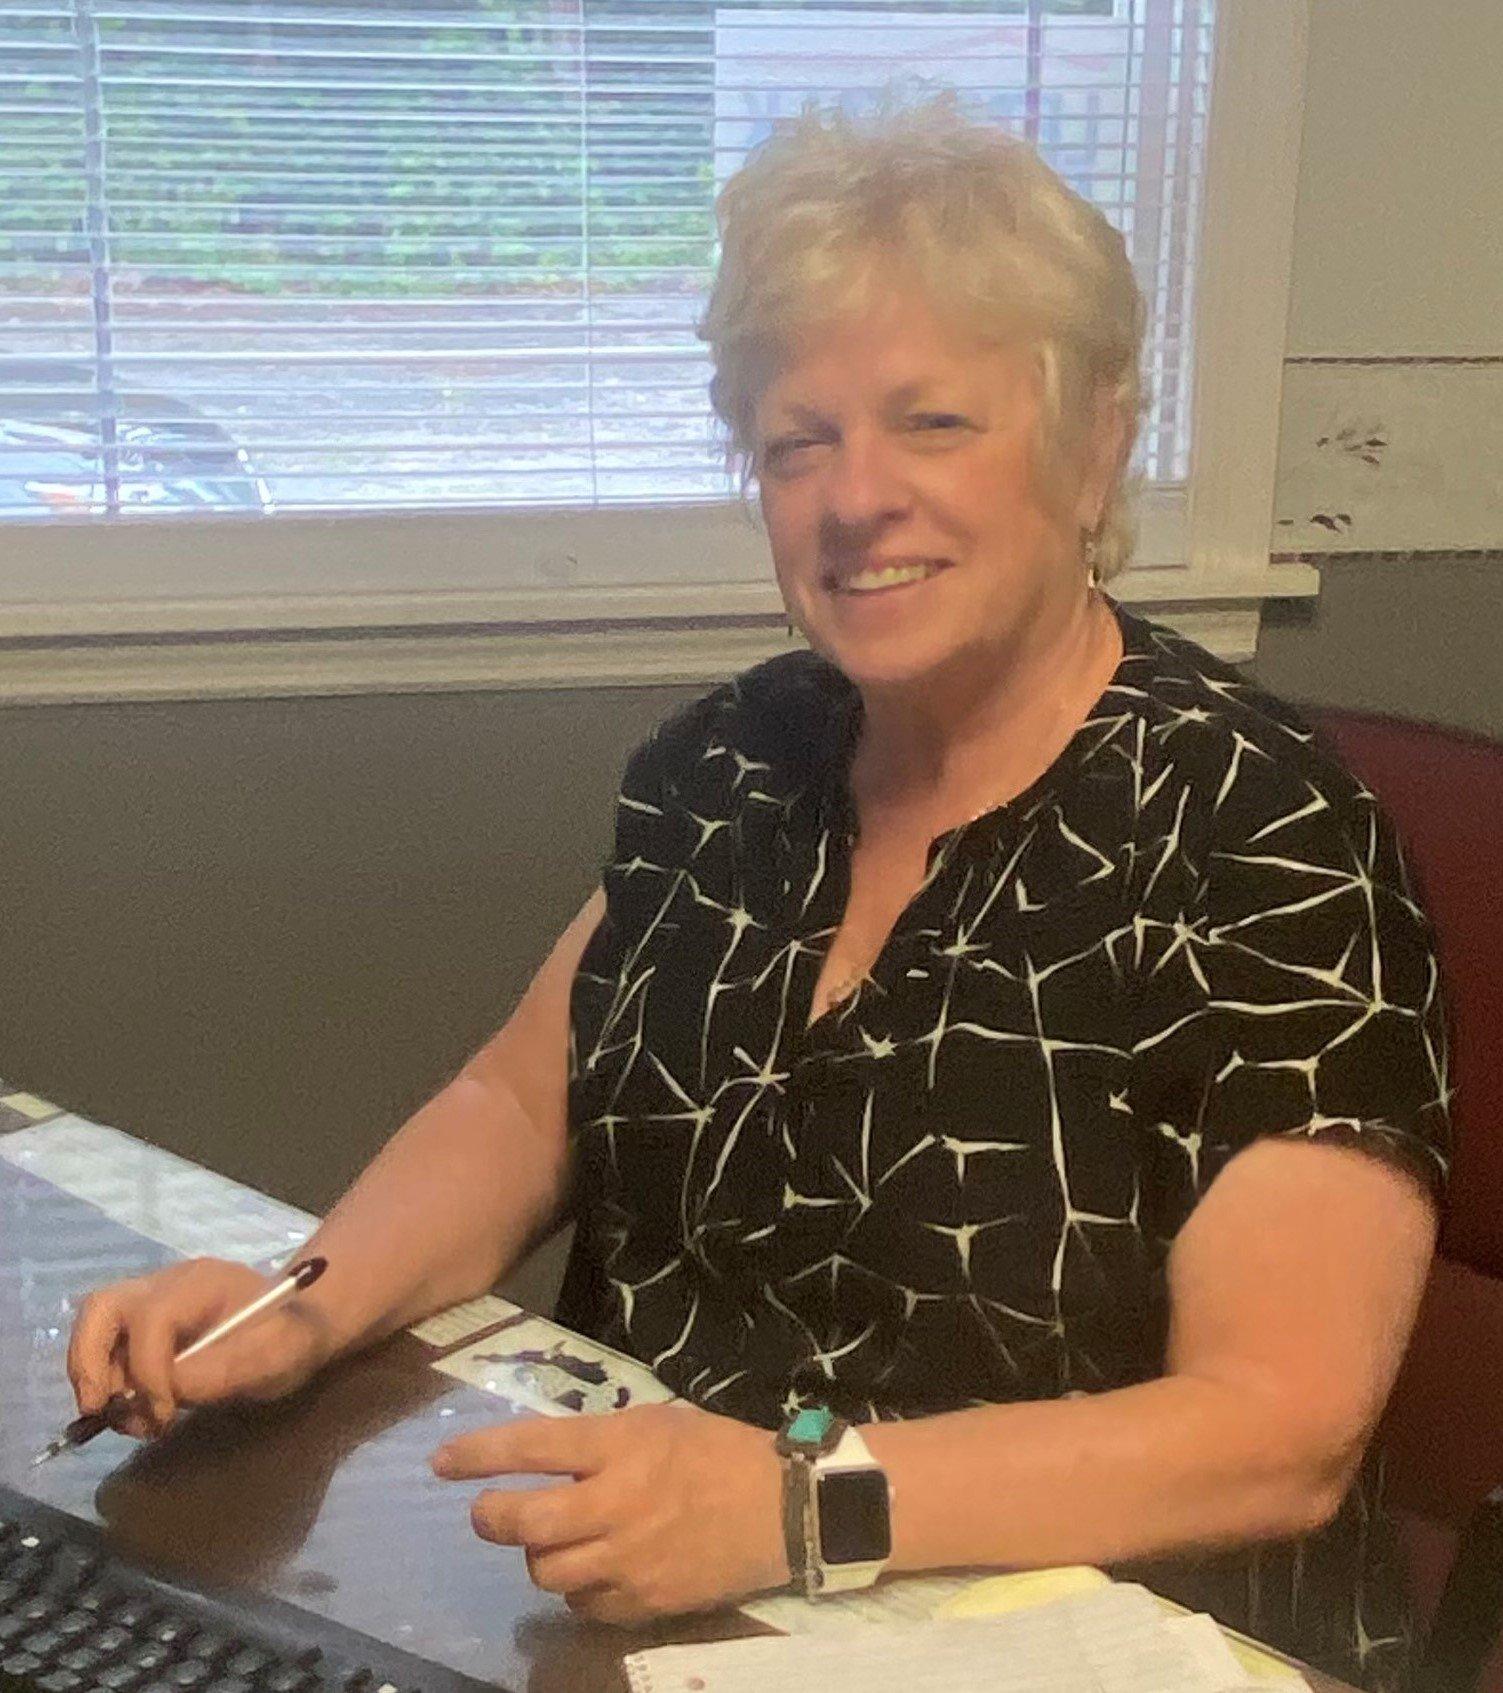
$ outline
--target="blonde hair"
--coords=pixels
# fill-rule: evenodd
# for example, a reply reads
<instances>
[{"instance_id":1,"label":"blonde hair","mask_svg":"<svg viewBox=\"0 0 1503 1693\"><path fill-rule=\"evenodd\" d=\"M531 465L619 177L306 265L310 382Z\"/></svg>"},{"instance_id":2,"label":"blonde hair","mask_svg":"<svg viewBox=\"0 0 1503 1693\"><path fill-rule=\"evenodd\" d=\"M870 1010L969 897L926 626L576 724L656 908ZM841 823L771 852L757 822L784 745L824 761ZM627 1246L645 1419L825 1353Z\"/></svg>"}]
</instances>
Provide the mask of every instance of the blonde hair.
<instances>
[{"instance_id":1,"label":"blonde hair","mask_svg":"<svg viewBox=\"0 0 1503 1693\"><path fill-rule=\"evenodd\" d=\"M1097 528L1090 535L1095 576L1104 581L1126 566L1135 539L1125 472L1143 403L1138 359L1147 313L1120 234L1097 208L1072 190L1025 141L965 117L952 94L904 106L888 101L869 118L811 108L763 142L724 187L716 203L723 254L700 332L713 354L711 399L745 476L755 465L754 407L797 333L859 304L883 278L909 274L937 308L958 316L988 341L1030 342L1038 351L1042 378L1041 466L1049 489L1062 498L1091 434L1102 401L1118 407L1126 436Z\"/></svg>"}]
</instances>

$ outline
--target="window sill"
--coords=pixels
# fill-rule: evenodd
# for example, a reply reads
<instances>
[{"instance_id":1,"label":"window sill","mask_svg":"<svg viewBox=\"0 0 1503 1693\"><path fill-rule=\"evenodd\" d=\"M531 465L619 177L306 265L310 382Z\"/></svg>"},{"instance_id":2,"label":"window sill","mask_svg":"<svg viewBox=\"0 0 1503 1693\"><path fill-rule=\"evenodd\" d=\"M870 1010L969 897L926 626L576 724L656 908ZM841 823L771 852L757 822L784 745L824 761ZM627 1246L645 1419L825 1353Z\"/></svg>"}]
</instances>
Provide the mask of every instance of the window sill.
<instances>
[{"instance_id":1,"label":"window sill","mask_svg":"<svg viewBox=\"0 0 1503 1693\"><path fill-rule=\"evenodd\" d=\"M192 606L184 603L156 634L33 636L0 641L0 705L385 693L671 685L707 686L799 643L780 618L772 585L745 584L675 592L620 590L595 602L595 620L566 615L558 596L507 597L508 618L496 621L497 601L448 605L448 621L436 621L431 600L425 616L395 627L397 606L382 606L381 628L348 626L352 607L329 600L308 606L307 626L299 629L273 628L250 601L232 618L220 601L213 631L192 627ZM1254 655L1263 600L1313 595L1319 578L1310 566L1286 561L1250 577L1193 585L1184 571L1141 569L1113 587L1120 600L1181 630L1224 659L1238 663Z\"/></svg>"}]
</instances>

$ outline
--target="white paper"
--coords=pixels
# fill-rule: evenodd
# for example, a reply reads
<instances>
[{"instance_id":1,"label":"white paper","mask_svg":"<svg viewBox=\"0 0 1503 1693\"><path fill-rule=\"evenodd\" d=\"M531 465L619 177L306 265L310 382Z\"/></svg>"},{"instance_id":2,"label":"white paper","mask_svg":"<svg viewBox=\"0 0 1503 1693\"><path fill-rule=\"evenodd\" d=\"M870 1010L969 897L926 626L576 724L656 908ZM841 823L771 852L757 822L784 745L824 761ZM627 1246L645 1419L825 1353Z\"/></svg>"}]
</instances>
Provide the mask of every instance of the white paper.
<instances>
[{"instance_id":1,"label":"white paper","mask_svg":"<svg viewBox=\"0 0 1503 1693\"><path fill-rule=\"evenodd\" d=\"M1229 1682L1204 1667L1201 1653L1168 1622L1154 1597L1140 1586L1117 1585L1000 1617L921 1623L903 1627L816 1636L767 1638L659 1648L629 1656L625 1661L632 1693L827 1693L1240 1693L1255 1686L1243 1676Z\"/></svg>"},{"instance_id":2,"label":"white paper","mask_svg":"<svg viewBox=\"0 0 1503 1693\"><path fill-rule=\"evenodd\" d=\"M1249 1686L1248 1673L1238 1661L1221 1630L1213 1618L1203 1612L1177 1616L1165 1615L1164 1630L1178 1641L1214 1693L1234 1693Z\"/></svg>"},{"instance_id":3,"label":"white paper","mask_svg":"<svg viewBox=\"0 0 1503 1693\"><path fill-rule=\"evenodd\" d=\"M496 1295L487 1294L450 1307L411 1327L409 1332L427 1344L444 1347L456 1345L521 1313L523 1308Z\"/></svg>"},{"instance_id":4,"label":"white paper","mask_svg":"<svg viewBox=\"0 0 1503 1693\"><path fill-rule=\"evenodd\" d=\"M826 1635L869 1626L922 1622L933 1619L939 1607L975 1583L977 1575L894 1577L870 1588L809 1599L800 1594L782 1593L750 1601L739 1607L743 1613L788 1635Z\"/></svg>"}]
</instances>

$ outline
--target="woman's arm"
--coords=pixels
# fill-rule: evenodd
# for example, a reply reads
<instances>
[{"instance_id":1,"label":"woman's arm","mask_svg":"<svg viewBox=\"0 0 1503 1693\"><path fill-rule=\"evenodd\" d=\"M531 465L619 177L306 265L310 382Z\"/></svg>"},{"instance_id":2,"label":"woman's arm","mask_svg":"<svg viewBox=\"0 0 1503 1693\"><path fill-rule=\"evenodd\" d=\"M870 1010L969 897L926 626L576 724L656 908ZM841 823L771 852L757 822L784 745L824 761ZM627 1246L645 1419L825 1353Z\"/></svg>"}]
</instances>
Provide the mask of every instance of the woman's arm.
<instances>
[{"instance_id":1,"label":"woman's arm","mask_svg":"<svg viewBox=\"0 0 1503 1693\"><path fill-rule=\"evenodd\" d=\"M983 1407L863 1429L893 1486L894 1570L1116 1562L1182 1549L1297 1535L1321 1524L1336 1510L1377 1420L1406 1346L1434 1242L1433 1207L1410 1177L1350 1149L1263 1140L1230 1161L1182 1231L1170 1256L1172 1331L1166 1376L1142 1385L1074 1399ZM529 1419L459 1437L434 1455L437 1473L458 1479L532 1472L561 1478L548 1488L488 1490L473 1503L474 1524L483 1538L525 1546L534 1580L598 1619L624 1622L716 1604L789 1579L778 1520L780 1469L768 1432L687 1406L651 1406L603 1417Z\"/></svg>"},{"instance_id":2,"label":"woman's arm","mask_svg":"<svg viewBox=\"0 0 1503 1693\"><path fill-rule=\"evenodd\" d=\"M1301 1534L1330 1520L1351 1480L1398 1371L1424 1284L1435 1235L1434 1208L1412 1178L1353 1149L1263 1140L1237 1156L1218 1177L1183 1229L1170 1256L1171 1332L1166 1375L1149 1383L1080 1398L975 1409L868 1429L866 1438L894 1484L894 1568L1113 1562L1183 1549Z\"/></svg>"},{"instance_id":3,"label":"woman's arm","mask_svg":"<svg viewBox=\"0 0 1503 1693\"><path fill-rule=\"evenodd\" d=\"M338 1351L354 1348L490 1287L556 1219L567 1175L567 1067L570 988L583 951L605 910L604 893L597 891L565 930L508 1021L448 1085L410 1119L355 1181L300 1255L325 1255L330 1269L308 1298L321 1298Z\"/></svg>"}]
</instances>

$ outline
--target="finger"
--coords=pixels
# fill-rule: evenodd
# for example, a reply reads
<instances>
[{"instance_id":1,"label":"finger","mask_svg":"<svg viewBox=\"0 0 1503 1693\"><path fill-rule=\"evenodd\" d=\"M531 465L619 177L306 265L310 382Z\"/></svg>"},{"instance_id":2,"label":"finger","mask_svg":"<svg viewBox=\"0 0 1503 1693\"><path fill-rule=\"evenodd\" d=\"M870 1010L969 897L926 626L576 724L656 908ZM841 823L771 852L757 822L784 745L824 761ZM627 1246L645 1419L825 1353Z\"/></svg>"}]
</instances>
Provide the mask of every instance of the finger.
<instances>
[{"instance_id":1,"label":"finger","mask_svg":"<svg viewBox=\"0 0 1503 1693\"><path fill-rule=\"evenodd\" d=\"M119 1432L137 1440L148 1440L156 1437L163 1431L147 1410L133 1408L118 1419L112 1425Z\"/></svg>"},{"instance_id":2,"label":"finger","mask_svg":"<svg viewBox=\"0 0 1503 1693\"><path fill-rule=\"evenodd\" d=\"M112 1402L128 1398L132 1392L125 1361L125 1340L122 1332L110 1357L103 1383L103 1399L98 1409L107 1413ZM119 1426L120 1420L118 1416L112 1416L112 1425Z\"/></svg>"},{"instance_id":3,"label":"finger","mask_svg":"<svg viewBox=\"0 0 1503 1693\"><path fill-rule=\"evenodd\" d=\"M187 1404L207 1404L234 1397L277 1397L293 1373L288 1355L292 1342L281 1313L269 1315L172 1369L178 1401Z\"/></svg>"},{"instance_id":4,"label":"finger","mask_svg":"<svg viewBox=\"0 0 1503 1693\"><path fill-rule=\"evenodd\" d=\"M182 1396L177 1377L174 1354L244 1303L246 1294L269 1284L244 1268L212 1260L190 1261L165 1273L154 1297L144 1300L127 1329L129 1371L137 1391L149 1399L152 1416L163 1426L171 1422Z\"/></svg>"},{"instance_id":5,"label":"finger","mask_svg":"<svg viewBox=\"0 0 1503 1693\"><path fill-rule=\"evenodd\" d=\"M241 1380L254 1372L243 1355L245 1349L240 1336L236 1335L214 1345L204 1353L173 1367L173 1378L177 1397L185 1404L205 1404L233 1396Z\"/></svg>"},{"instance_id":6,"label":"finger","mask_svg":"<svg viewBox=\"0 0 1503 1693\"><path fill-rule=\"evenodd\" d=\"M126 1332L122 1329L110 1358L106 1405L117 1397L124 1398L133 1395L133 1384L129 1375L127 1361L128 1342Z\"/></svg>"},{"instance_id":7,"label":"finger","mask_svg":"<svg viewBox=\"0 0 1503 1693\"><path fill-rule=\"evenodd\" d=\"M527 1489L490 1489L480 1494L471 1505L471 1520L478 1536L494 1543L543 1549L601 1538L622 1525L626 1502L619 1487L606 1477L598 1476L577 1483Z\"/></svg>"},{"instance_id":8,"label":"finger","mask_svg":"<svg viewBox=\"0 0 1503 1693\"><path fill-rule=\"evenodd\" d=\"M294 1300L173 1368L178 1396L184 1403L211 1403L233 1397L267 1401L281 1397L306 1381L322 1357L327 1355L327 1323Z\"/></svg>"},{"instance_id":9,"label":"finger","mask_svg":"<svg viewBox=\"0 0 1503 1693\"><path fill-rule=\"evenodd\" d=\"M183 1325L180 1315L160 1299L144 1303L124 1333L125 1367L130 1389L143 1401L143 1408L155 1424L164 1427L173 1419L177 1410L172 1361Z\"/></svg>"},{"instance_id":10,"label":"finger","mask_svg":"<svg viewBox=\"0 0 1503 1693\"><path fill-rule=\"evenodd\" d=\"M584 1476L596 1473L608 1461L614 1446L609 1426L616 1420L609 1416L539 1417L521 1419L460 1436L438 1448L430 1460L434 1473L446 1479L467 1479L506 1474L544 1474Z\"/></svg>"},{"instance_id":11,"label":"finger","mask_svg":"<svg viewBox=\"0 0 1503 1693\"><path fill-rule=\"evenodd\" d=\"M80 1308L70 1338L67 1353L67 1371L80 1412L89 1413L99 1410L110 1397L120 1373L114 1362L114 1353L122 1331L123 1313L121 1293L115 1288L108 1288L87 1296Z\"/></svg>"},{"instance_id":12,"label":"finger","mask_svg":"<svg viewBox=\"0 0 1503 1693\"><path fill-rule=\"evenodd\" d=\"M542 1590L566 1596L576 1593L605 1588L613 1571L615 1560L609 1543L603 1540L593 1540L585 1543L527 1552L526 1560L529 1574L535 1586Z\"/></svg>"}]
</instances>

